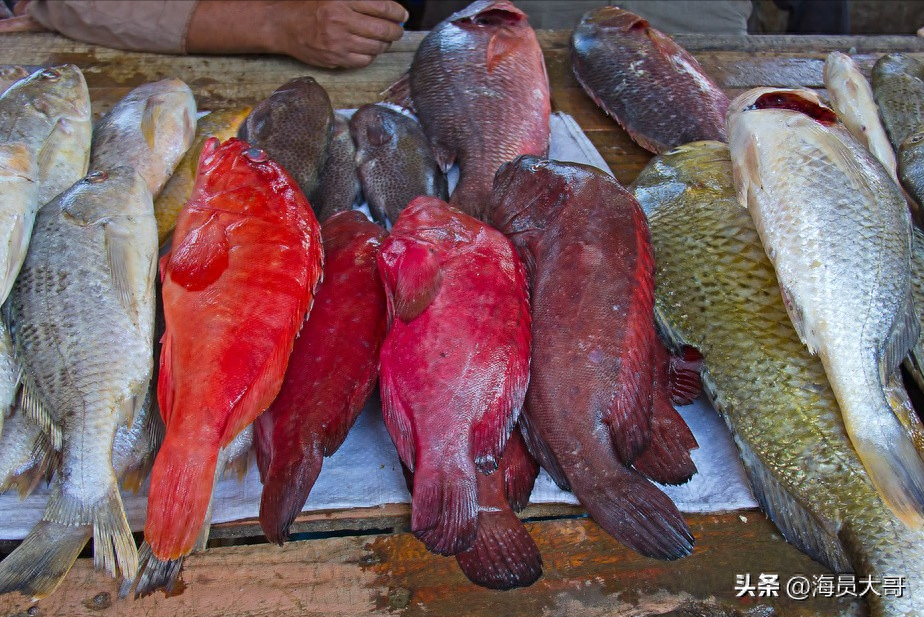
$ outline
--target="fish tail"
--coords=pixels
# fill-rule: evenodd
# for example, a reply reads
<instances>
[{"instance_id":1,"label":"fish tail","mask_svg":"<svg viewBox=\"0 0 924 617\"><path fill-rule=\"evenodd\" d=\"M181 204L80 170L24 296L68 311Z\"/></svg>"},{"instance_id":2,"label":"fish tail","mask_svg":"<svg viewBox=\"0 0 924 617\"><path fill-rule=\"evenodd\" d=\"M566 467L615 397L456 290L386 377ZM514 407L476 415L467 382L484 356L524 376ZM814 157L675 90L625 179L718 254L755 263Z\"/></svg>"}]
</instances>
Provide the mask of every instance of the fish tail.
<instances>
[{"instance_id":1,"label":"fish tail","mask_svg":"<svg viewBox=\"0 0 924 617\"><path fill-rule=\"evenodd\" d=\"M145 538L155 556L161 560L175 560L187 554L192 550L207 515L214 483L218 459L218 445L202 444L192 447L168 434L155 461L151 474L145 534Z\"/></svg>"},{"instance_id":2,"label":"fish tail","mask_svg":"<svg viewBox=\"0 0 924 617\"><path fill-rule=\"evenodd\" d=\"M40 520L17 548L0 563L0 594L19 592L36 600L43 598L54 592L71 568L93 533L92 525L71 526L44 520Z\"/></svg>"},{"instance_id":3,"label":"fish tail","mask_svg":"<svg viewBox=\"0 0 924 617\"><path fill-rule=\"evenodd\" d=\"M519 587L526 587L538 580L542 573L542 560L538 548L523 524L508 506L498 510L483 510L479 512L477 535L473 547L455 555L460 568L469 580L480 586L496 590L507 590Z\"/></svg>"},{"instance_id":4,"label":"fish tail","mask_svg":"<svg viewBox=\"0 0 924 617\"><path fill-rule=\"evenodd\" d=\"M634 461L634 467L645 476L661 484L678 485L686 483L697 471L689 452L698 447L696 440L683 418L674 408L666 392L656 392L654 396L651 432L651 439L648 446Z\"/></svg>"},{"instance_id":5,"label":"fish tail","mask_svg":"<svg viewBox=\"0 0 924 617\"><path fill-rule=\"evenodd\" d=\"M412 502L411 530L426 546L428 550L441 555L453 555L471 548L476 538L478 518L476 471L472 462L462 461L461 465L455 466L445 459L432 464L427 461L418 461L418 466L414 473L414 482Z\"/></svg>"},{"instance_id":6,"label":"fish tail","mask_svg":"<svg viewBox=\"0 0 924 617\"><path fill-rule=\"evenodd\" d=\"M120 587L119 598L127 598L134 587L136 598L147 596L159 589L163 589L169 598L182 571L183 557L173 560L160 560L153 553L149 544L144 542L139 551L139 566L137 574L134 578L126 578Z\"/></svg>"},{"instance_id":7,"label":"fish tail","mask_svg":"<svg viewBox=\"0 0 924 617\"><path fill-rule=\"evenodd\" d=\"M291 523L301 511L322 467L323 454L320 444L316 443L286 457L277 454L269 466L265 476L259 515L261 525L267 538L271 542L281 545L286 541Z\"/></svg>"}]
</instances>

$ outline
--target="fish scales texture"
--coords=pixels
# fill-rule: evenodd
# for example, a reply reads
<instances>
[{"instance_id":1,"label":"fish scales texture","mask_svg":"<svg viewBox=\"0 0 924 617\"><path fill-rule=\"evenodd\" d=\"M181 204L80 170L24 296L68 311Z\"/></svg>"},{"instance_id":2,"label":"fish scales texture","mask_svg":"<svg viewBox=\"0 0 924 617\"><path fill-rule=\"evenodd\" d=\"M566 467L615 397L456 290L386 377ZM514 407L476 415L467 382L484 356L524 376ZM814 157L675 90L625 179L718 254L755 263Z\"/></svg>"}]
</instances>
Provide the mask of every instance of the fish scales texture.
<instances>
[{"instance_id":1,"label":"fish scales texture","mask_svg":"<svg viewBox=\"0 0 924 617\"><path fill-rule=\"evenodd\" d=\"M544 155L548 152L550 101L549 87L543 55L534 31L528 24L525 14L507 1L479 1L452 15L435 27L421 43L416 52L409 73L411 97L422 126L440 165L446 172L455 160L459 165L460 179L449 203L476 218L487 220L487 210L493 179L500 165L522 154Z\"/></svg>"},{"instance_id":2,"label":"fish scales texture","mask_svg":"<svg viewBox=\"0 0 924 617\"><path fill-rule=\"evenodd\" d=\"M907 191L918 205L924 204L924 125L919 130L912 133L900 146L898 152L898 173L902 187ZM914 209L911 216L915 216Z\"/></svg>"},{"instance_id":3,"label":"fish scales texture","mask_svg":"<svg viewBox=\"0 0 924 617\"><path fill-rule=\"evenodd\" d=\"M0 494L15 487L21 500L28 497L41 481L49 476L53 470L56 459L49 440L39 424L22 410L16 410L6 421L4 431L0 436Z\"/></svg>"},{"instance_id":4,"label":"fish scales texture","mask_svg":"<svg viewBox=\"0 0 924 617\"><path fill-rule=\"evenodd\" d=\"M809 349L819 354L841 408L846 428L871 478L885 500L907 524L921 528L924 511L924 462L893 412L885 395L885 382L918 339L919 327L912 305L910 260L911 226L909 210L899 189L881 164L844 129L812 91L759 89L741 95L733 102L729 114L730 144L736 188L740 203L749 209L773 264L794 326Z\"/></svg>"},{"instance_id":5,"label":"fish scales texture","mask_svg":"<svg viewBox=\"0 0 924 617\"><path fill-rule=\"evenodd\" d=\"M312 194L308 196L309 200L317 214L318 221L322 223L338 212L352 210L361 197L361 185L357 174L356 147L350 133L349 119L335 111L330 143L328 147L327 154L317 185Z\"/></svg>"},{"instance_id":6,"label":"fish scales texture","mask_svg":"<svg viewBox=\"0 0 924 617\"><path fill-rule=\"evenodd\" d=\"M649 445L656 337L653 310L653 260L646 221L636 200L614 180L588 166L559 163L526 156L502 167L495 182L493 209L495 225L512 239L527 264L531 285L533 339L530 384L524 412L531 451L561 486L569 486L591 516L612 536L644 555L665 559L681 558L692 550L693 539L680 513L669 498L629 465Z\"/></svg>"},{"instance_id":7,"label":"fish scales texture","mask_svg":"<svg viewBox=\"0 0 924 617\"><path fill-rule=\"evenodd\" d=\"M875 100L893 148L897 151L903 142L912 134L924 126L924 64L913 57L898 53L893 53L880 56L872 69L871 82Z\"/></svg>"},{"instance_id":8,"label":"fish scales texture","mask_svg":"<svg viewBox=\"0 0 924 617\"><path fill-rule=\"evenodd\" d=\"M447 179L434 158L430 145L419 124L410 117L384 106L370 104L362 107L355 113L350 122L353 139L357 145L357 165L364 196L376 221L384 225L387 218L393 225L402 210L416 197L423 195L446 200L448 196Z\"/></svg>"},{"instance_id":9,"label":"fish scales texture","mask_svg":"<svg viewBox=\"0 0 924 617\"><path fill-rule=\"evenodd\" d=\"M152 201L144 181L131 167L119 167L107 172L93 172L43 208L36 219L36 232L10 301L11 331L23 373L23 399L34 399L60 433L61 457L44 516L23 542L0 566L0 592L17 590L39 598L54 590L92 534L96 564L111 574L132 575L137 567L137 552L125 515L112 462L113 440L118 427L130 423L150 383L153 361L154 286L157 250Z\"/></svg>"},{"instance_id":10,"label":"fish scales texture","mask_svg":"<svg viewBox=\"0 0 924 617\"><path fill-rule=\"evenodd\" d=\"M882 502L868 478L846 432L837 402L820 360L806 350L790 322L773 269L749 213L738 204L732 181L731 160L727 146L714 141L685 145L653 160L632 186L649 219L657 262L656 308L660 326L677 342L694 346L703 354L705 390L731 431L759 501L789 541L836 572L854 571L859 576L905 576L909 587L902 598L866 595L873 605L873 617L906 617L924 613L924 547L920 533L905 527Z\"/></svg>"},{"instance_id":11,"label":"fish scales texture","mask_svg":"<svg viewBox=\"0 0 924 617\"><path fill-rule=\"evenodd\" d=\"M16 361L12 341L7 324L6 315L0 310L0 437L2 437L5 418L13 412L13 404L19 382L19 367ZM4 477L0 471L0 478Z\"/></svg>"},{"instance_id":12,"label":"fish scales texture","mask_svg":"<svg viewBox=\"0 0 924 617\"><path fill-rule=\"evenodd\" d=\"M269 405L278 392L294 339L312 302L314 289L321 275L322 257L319 226L305 198L292 178L264 152L234 138L221 145L213 138L203 148L198 179L193 194L178 220L171 252L160 261L166 326L159 369L158 402L168 431L152 470L145 538L157 560L174 560L190 552L206 516L219 453Z\"/></svg>"},{"instance_id":13,"label":"fish scales texture","mask_svg":"<svg viewBox=\"0 0 924 617\"><path fill-rule=\"evenodd\" d=\"M493 471L517 419L528 381L530 331L529 302L524 269L511 244L501 233L435 198L418 197L403 211L379 255L378 269L386 290L390 327L381 351L380 378L385 422L403 463L415 474L411 528L431 551L452 555L472 547L477 531L477 473Z\"/></svg>"},{"instance_id":14,"label":"fish scales texture","mask_svg":"<svg viewBox=\"0 0 924 617\"><path fill-rule=\"evenodd\" d=\"M687 142L704 139L726 140L725 115L730 100L705 72L694 57L663 33L649 26L648 22L639 16L615 7L605 7L585 15L571 36L571 63L577 80L594 102L619 123L634 141L647 150L658 153Z\"/></svg>"},{"instance_id":15,"label":"fish scales texture","mask_svg":"<svg viewBox=\"0 0 924 617\"><path fill-rule=\"evenodd\" d=\"M387 329L385 293L378 275L376 258L387 233L359 211L337 213L322 224L321 231L325 255L324 280L318 287L311 312L295 342L280 392L268 409L254 421L254 440L263 488L260 513L261 525L269 541L282 544L288 534L290 524L302 509L321 468L323 458L332 455L342 444L374 387L378 376L379 352Z\"/></svg>"}]
</instances>

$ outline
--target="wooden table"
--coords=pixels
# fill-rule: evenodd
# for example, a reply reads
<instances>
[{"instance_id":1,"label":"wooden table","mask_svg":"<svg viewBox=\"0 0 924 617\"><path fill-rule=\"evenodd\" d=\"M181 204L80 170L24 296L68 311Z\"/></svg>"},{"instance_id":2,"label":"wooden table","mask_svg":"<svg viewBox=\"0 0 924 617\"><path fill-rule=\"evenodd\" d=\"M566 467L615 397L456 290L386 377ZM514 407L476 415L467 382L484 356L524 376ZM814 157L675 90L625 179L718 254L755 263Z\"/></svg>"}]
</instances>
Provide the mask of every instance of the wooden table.
<instances>
[{"instance_id":1,"label":"wooden table","mask_svg":"<svg viewBox=\"0 0 924 617\"><path fill-rule=\"evenodd\" d=\"M736 574L778 573L780 581L828 572L785 542L761 512L752 511L687 517L697 543L693 556L670 563L639 557L605 534L577 508L566 506L531 506L522 513L544 557L544 575L532 588L494 593L470 584L451 559L431 555L407 532L409 507L401 503L377 508L301 515L292 530L304 538L280 548L264 544L255 520L214 526L212 549L187 559L180 589L169 599L160 593L137 601L117 599L117 583L92 569L92 559L81 558L56 594L34 605L22 597L0 597L0 615L146 615L219 616L400 614L437 616L480 615L582 616L764 616L795 617L864 614L862 602L819 598L798 602L785 597L735 597ZM423 33L409 33L367 69L345 72L312 69L287 58L167 56L123 52L76 43L51 34L20 34L0 36L0 65L52 65L70 62L84 69L96 114L101 114L137 84L175 76L190 84L201 110L256 103L290 78L310 74L327 89L335 108L349 108L373 101L406 70ZM731 96L755 86L802 86L821 90L824 56L833 49L851 53L867 73L882 52L903 51L924 57L924 42L914 37L800 37L794 36L732 37L689 35L676 37ZM577 120L622 183L630 183L650 158L586 97L570 73L567 32L539 32L551 81L553 110L568 112Z\"/></svg>"}]
</instances>

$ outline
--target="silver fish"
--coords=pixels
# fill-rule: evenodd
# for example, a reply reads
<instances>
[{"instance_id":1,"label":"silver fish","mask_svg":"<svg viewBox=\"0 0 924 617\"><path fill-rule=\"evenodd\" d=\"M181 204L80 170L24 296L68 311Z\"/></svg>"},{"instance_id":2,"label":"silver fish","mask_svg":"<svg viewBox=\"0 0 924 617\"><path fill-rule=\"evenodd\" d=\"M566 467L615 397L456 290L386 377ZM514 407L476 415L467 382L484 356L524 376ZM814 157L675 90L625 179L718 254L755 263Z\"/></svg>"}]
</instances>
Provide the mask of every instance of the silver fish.
<instances>
[{"instance_id":1,"label":"silver fish","mask_svg":"<svg viewBox=\"0 0 924 617\"><path fill-rule=\"evenodd\" d=\"M0 437L0 494L15 487L19 495L23 499L32 493L42 479L48 477L56 465L56 456L46 434L38 423L21 410L16 410L8 419L3 433Z\"/></svg>"}]
</instances>

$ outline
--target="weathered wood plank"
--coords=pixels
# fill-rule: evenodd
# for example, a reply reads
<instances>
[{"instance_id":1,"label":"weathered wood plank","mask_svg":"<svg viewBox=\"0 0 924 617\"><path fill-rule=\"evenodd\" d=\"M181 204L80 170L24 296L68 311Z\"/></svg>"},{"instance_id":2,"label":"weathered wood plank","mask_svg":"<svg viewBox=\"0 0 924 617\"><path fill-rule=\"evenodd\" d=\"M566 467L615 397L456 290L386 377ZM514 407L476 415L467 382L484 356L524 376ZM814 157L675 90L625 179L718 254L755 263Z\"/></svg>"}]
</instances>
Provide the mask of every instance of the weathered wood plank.
<instances>
[{"instance_id":1,"label":"weathered wood plank","mask_svg":"<svg viewBox=\"0 0 924 617\"><path fill-rule=\"evenodd\" d=\"M721 616L736 615L781 615L792 617L852 614L860 609L860 602L817 598L800 603L786 598L735 598L735 574L776 573L784 583L792 576L825 574L826 570L784 542L759 512L689 517L698 545L692 556L671 563L641 557L620 545L587 519L547 521L527 524L543 555L545 574L530 588L506 592L494 592L476 587L463 577L453 559L431 555L409 534L337 538L289 543L285 547L245 546L218 548L187 558L181 591L170 599L159 593L137 601L117 599L117 583L94 571L90 559L80 559L57 593L33 606L31 617L60 616L174 615L178 617L302 615L338 616L372 614L492 617L499 615L610 615L614 616L675 615ZM20 615L32 605L27 599L0 597L0 615Z\"/></svg>"}]
</instances>

